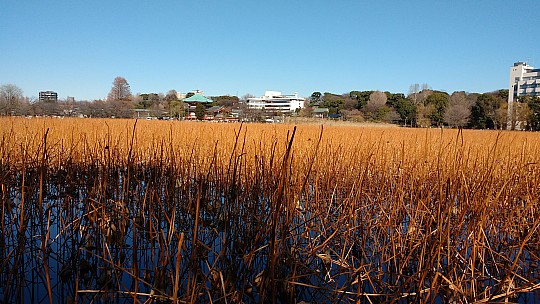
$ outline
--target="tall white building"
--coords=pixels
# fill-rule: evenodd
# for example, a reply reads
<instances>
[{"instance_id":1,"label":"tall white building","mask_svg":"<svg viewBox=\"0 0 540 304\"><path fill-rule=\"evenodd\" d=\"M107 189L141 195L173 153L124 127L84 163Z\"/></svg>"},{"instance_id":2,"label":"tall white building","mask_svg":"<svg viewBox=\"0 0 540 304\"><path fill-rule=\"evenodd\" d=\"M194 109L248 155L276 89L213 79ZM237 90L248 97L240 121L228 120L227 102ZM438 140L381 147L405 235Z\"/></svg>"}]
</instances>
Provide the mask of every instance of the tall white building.
<instances>
[{"instance_id":1,"label":"tall white building","mask_svg":"<svg viewBox=\"0 0 540 304\"><path fill-rule=\"evenodd\" d=\"M284 95L280 92L276 91L266 91L264 96L256 98L249 98L247 101L247 107L254 109L261 109L265 112L269 114L288 114L293 113L296 109L304 108L305 98L299 97L297 93L290 95Z\"/></svg>"},{"instance_id":2,"label":"tall white building","mask_svg":"<svg viewBox=\"0 0 540 304\"><path fill-rule=\"evenodd\" d=\"M513 104L519 96L529 95L536 96L540 96L540 69L536 69L524 62L516 62L510 69L510 81L509 85L508 108L508 118L507 120L509 130L512 126Z\"/></svg>"}]
</instances>

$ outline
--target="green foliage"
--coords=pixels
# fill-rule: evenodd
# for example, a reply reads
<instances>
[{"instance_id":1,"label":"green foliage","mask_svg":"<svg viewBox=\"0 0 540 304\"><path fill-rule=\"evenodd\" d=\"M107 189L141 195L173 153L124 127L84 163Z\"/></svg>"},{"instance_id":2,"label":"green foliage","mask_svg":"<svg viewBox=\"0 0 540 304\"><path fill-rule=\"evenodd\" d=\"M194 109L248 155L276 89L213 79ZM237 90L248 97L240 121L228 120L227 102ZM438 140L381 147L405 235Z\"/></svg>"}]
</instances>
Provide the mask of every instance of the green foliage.
<instances>
[{"instance_id":1,"label":"green foliage","mask_svg":"<svg viewBox=\"0 0 540 304\"><path fill-rule=\"evenodd\" d=\"M194 110L197 120L204 120L205 112L205 107L201 103L197 103L196 105L195 112Z\"/></svg>"},{"instance_id":2,"label":"green foliage","mask_svg":"<svg viewBox=\"0 0 540 304\"><path fill-rule=\"evenodd\" d=\"M522 98L522 102L526 102L529 108L530 114L529 112L528 123L528 129L536 131L540 131L540 97L538 96L524 96L526 97Z\"/></svg>"},{"instance_id":3,"label":"green foliage","mask_svg":"<svg viewBox=\"0 0 540 304\"><path fill-rule=\"evenodd\" d=\"M393 106L395 103L405 99L405 95L402 93L391 93L387 91L385 92L384 92L387 96L387 104Z\"/></svg>"},{"instance_id":4,"label":"green foliage","mask_svg":"<svg viewBox=\"0 0 540 304\"><path fill-rule=\"evenodd\" d=\"M507 89L503 89L496 91L497 98L498 97L504 101L507 101L508 99L509 94L509 90Z\"/></svg>"},{"instance_id":5,"label":"green foliage","mask_svg":"<svg viewBox=\"0 0 540 304\"><path fill-rule=\"evenodd\" d=\"M399 116L400 118L399 120L401 124L407 125L407 124L411 125L415 122L416 112L416 107L411 101L407 99L403 93L391 93L387 91L385 93L387 97L387 104L393 107Z\"/></svg>"},{"instance_id":6,"label":"green foliage","mask_svg":"<svg viewBox=\"0 0 540 304\"><path fill-rule=\"evenodd\" d=\"M315 91L317 92L313 92L310 97L310 104L314 105L318 105L321 100L322 100L322 96L321 92Z\"/></svg>"},{"instance_id":7,"label":"green foliage","mask_svg":"<svg viewBox=\"0 0 540 304\"><path fill-rule=\"evenodd\" d=\"M416 107L410 100L403 98L405 99L399 99L393 102L393 106L399 115L401 120L401 123L407 125L407 124L414 125L416 124L415 120L416 116Z\"/></svg>"},{"instance_id":8,"label":"green foliage","mask_svg":"<svg viewBox=\"0 0 540 304\"><path fill-rule=\"evenodd\" d=\"M426 106L432 105L433 109L428 116L432 122L434 124L438 126L442 125L444 121L444 115L446 108L448 104L448 94L445 92L435 91L427 97L426 102Z\"/></svg>"},{"instance_id":9,"label":"green foliage","mask_svg":"<svg viewBox=\"0 0 540 304\"><path fill-rule=\"evenodd\" d=\"M324 108L329 108L330 114L335 114L340 112L343 108L345 101L344 97L343 96L330 93L326 92L322 98L323 101L319 104L319 107Z\"/></svg>"},{"instance_id":10,"label":"green foliage","mask_svg":"<svg viewBox=\"0 0 540 304\"><path fill-rule=\"evenodd\" d=\"M386 118L386 116L389 112L390 114L391 109L389 107L385 106L383 106L378 109L376 113L376 117L375 120L378 121L384 121Z\"/></svg>"},{"instance_id":11,"label":"green foliage","mask_svg":"<svg viewBox=\"0 0 540 304\"><path fill-rule=\"evenodd\" d=\"M222 95L224 96L219 96L211 98L215 101L211 104L214 106L221 106L230 107L234 105L239 103L240 99L236 96L232 96Z\"/></svg>"},{"instance_id":12,"label":"green foliage","mask_svg":"<svg viewBox=\"0 0 540 304\"><path fill-rule=\"evenodd\" d=\"M354 99L357 103L356 108L359 109L364 108L367 104L371 95L374 91L351 91L349 94L350 98Z\"/></svg>"},{"instance_id":13,"label":"green foliage","mask_svg":"<svg viewBox=\"0 0 540 304\"><path fill-rule=\"evenodd\" d=\"M196 94L192 92L188 92L190 93L187 93L185 98L188 98L193 96L194 95Z\"/></svg>"},{"instance_id":14,"label":"green foliage","mask_svg":"<svg viewBox=\"0 0 540 304\"><path fill-rule=\"evenodd\" d=\"M155 93L146 93L144 94L140 94L140 101L137 105L137 108L140 108L147 109L156 104L159 104L159 99L160 101L159 95Z\"/></svg>"},{"instance_id":15,"label":"green foliage","mask_svg":"<svg viewBox=\"0 0 540 304\"><path fill-rule=\"evenodd\" d=\"M498 102L494 96L490 94L485 93L478 96L476 103L472 106L471 111L471 118L469 126L476 129L492 129L495 127L495 123L493 119L495 110L498 106Z\"/></svg>"}]
</instances>

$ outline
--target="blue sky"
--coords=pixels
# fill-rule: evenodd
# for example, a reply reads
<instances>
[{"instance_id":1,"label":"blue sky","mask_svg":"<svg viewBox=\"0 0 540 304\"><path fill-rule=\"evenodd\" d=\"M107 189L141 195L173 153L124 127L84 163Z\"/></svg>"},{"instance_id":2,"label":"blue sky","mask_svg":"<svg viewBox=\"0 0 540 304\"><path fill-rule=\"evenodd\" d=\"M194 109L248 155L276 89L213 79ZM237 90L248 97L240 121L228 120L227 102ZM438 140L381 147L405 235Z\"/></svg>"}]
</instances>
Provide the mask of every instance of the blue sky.
<instances>
[{"instance_id":1,"label":"blue sky","mask_svg":"<svg viewBox=\"0 0 540 304\"><path fill-rule=\"evenodd\" d=\"M12 83L20 87L26 96L35 97L42 90L58 91L59 97L74 96L78 101L105 98L116 76L126 77L133 93L166 92L172 88L182 93L201 88L207 95L262 95L266 89L309 96L313 91L344 93L353 90L381 90L406 93L412 83L427 83L434 89L448 91L487 92L507 87L509 68L516 61L525 61L540 67L540 41L537 28L540 17L540 2L536 0L511 1L505 0L402 1L288 0L263 1L225 0L169 1L162 0L146 1L0 0L0 84Z\"/></svg>"}]
</instances>

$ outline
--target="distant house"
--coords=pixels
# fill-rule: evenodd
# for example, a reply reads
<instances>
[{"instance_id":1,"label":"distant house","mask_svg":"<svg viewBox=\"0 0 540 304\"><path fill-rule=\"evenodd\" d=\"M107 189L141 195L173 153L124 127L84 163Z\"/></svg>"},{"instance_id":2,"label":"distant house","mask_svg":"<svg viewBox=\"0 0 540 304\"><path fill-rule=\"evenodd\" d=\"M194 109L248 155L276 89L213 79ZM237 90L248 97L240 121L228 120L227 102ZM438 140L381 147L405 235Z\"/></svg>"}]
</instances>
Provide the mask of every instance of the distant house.
<instances>
[{"instance_id":1,"label":"distant house","mask_svg":"<svg viewBox=\"0 0 540 304\"><path fill-rule=\"evenodd\" d=\"M313 117L318 118L327 118L329 114L329 109L327 108L315 108L312 113Z\"/></svg>"},{"instance_id":2,"label":"distant house","mask_svg":"<svg viewBox=\"0 0 540 304\"><path fill-rule=\"evenodd\" d=\"M230 119L231 111L231 110L223 106L214 106L207 109L206 108L206 113L205 120L220 121L225 121Z\"/></svg>"},{"instance_id":3,"label":"distant house","mask_svg":"<svg viewBox=\"0 0 540 304\"><path fill-rule=\"evenodd\" d=\"M238 120L244 113L245 112L241 109L237 107L236 108L232 108L231 111L231 116L234 118Z\"/></svg>"}]
</instances>

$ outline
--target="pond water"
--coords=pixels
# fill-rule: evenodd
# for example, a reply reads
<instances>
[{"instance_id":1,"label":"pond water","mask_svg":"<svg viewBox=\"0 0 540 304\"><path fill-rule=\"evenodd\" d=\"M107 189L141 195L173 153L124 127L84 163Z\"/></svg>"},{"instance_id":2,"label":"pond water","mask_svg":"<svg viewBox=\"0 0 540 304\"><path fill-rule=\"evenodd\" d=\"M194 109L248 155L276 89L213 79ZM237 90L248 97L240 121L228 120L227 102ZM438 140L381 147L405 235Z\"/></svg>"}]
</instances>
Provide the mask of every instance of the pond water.
<instances>
[{"instance_id":1,"label":"pond water","mask_svg":"<svg viewBox=\"0 0 540 304\"><path fill-rule=\"evenodd\" d=\"M391 226L379 224L386 215L369 198L360 210L348 211L344 203L347 194L331 193L322 208L309 208L318 200L309 192L300 200L276 199L275 191L253 190L263 188L225 185L195 178L186 179L142 170L128 180L125 170L98 172L80 170L75 172L49 172L40 190L38 172L28 172L23 186L20 173L4 179L2 191L2 225L0 297L5 303L69 302L96 303L146 301L224 302L258 302L275 300L279 303L305 302L388 302L407 303L422 300L445 303L453 299L468 299L486 292L499 301L505 287L515 295L508 299L522 303L540 303L539 283L540 277L537 244L520 248L519 241L505 235L486 235L493 245L498 247L497 256L491 251L478 251L471 239L470 227L464 225L450 238L455 245L453 254L444 254L438 261L430 256L438 245L436 229L417 226L413 232L410 216L404 215Z\"/></svg>"}]
</instances>

